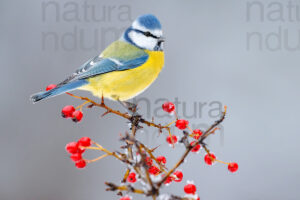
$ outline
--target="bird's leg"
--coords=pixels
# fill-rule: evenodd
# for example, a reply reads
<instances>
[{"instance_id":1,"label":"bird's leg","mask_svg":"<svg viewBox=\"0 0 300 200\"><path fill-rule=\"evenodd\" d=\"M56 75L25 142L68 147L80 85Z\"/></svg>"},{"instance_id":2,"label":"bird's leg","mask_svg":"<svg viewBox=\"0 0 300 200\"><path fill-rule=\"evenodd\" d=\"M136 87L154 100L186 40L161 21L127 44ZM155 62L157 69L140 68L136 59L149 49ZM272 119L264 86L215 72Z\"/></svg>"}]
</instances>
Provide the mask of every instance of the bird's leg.
<instances>
[{"instance_id":1,"label":"bird's leg","mask_svg":"<svg viewBox=\"0 0 300 200\"><path fill-rule=\"evenodd\" d=\"M125 101L122 101L118 100L118 101L125 109L129 111L130 114L132 114L132 116L136 116L139 115L137 111L137 105L133 103Z\"/></svg>"}]
</instances>

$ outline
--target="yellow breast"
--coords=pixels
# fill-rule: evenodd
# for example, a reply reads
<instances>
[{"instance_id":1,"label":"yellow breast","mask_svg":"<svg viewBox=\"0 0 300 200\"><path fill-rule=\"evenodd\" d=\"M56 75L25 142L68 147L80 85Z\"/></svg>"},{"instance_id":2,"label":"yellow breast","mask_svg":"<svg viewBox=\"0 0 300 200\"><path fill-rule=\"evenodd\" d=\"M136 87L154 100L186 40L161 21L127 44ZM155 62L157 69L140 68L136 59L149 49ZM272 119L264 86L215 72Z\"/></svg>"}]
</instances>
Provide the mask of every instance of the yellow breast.
<instances>
[{"instance_id":1,"label":"yellow breast","mask_svg":"<svg viewBox=\"0 0 300 200\"><path fill-rule=\"evenodd\" d=\"M122 71L117 71L111 72L88 79L88 81L91 83L79 89L91 91L95 96L109 98L115 100L120 100L122 101L130 99L136 96L142 92L150 86L157 77L161 70L164 65L164 53L161 51L151 51L145 50L149 55L148 60L142 65L136 68L128 70Z\"/></svg>"}]
</instances>

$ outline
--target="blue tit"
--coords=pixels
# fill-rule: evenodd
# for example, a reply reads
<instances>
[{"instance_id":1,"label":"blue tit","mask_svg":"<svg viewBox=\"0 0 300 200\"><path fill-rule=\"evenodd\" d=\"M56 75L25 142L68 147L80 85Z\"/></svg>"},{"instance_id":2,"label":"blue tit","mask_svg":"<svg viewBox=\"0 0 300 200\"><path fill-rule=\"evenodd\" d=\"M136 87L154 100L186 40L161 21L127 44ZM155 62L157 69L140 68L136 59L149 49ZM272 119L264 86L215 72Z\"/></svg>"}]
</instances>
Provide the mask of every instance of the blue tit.
<instances>
[{"instance_id":1,"label":"blue tit","mask_svg":"<svg viewBox=\"0 0 300 200\"><path fill-rule=\"evenodd\" d=\"M130 27L125 30L120 39L112 43L99 55L92 58L85 63L71 75L57 85L54 89L38 93L31 96L31 101L36 102L51 97L55 96L78 89L90 91L93 95L119 101L125 101L135 97L147 89L154 81L158 76L164 65L164 53L162 45L164 41L161 24L157 18L154 15L149 14L138 17Z\"/></svg>"}]
</instances>

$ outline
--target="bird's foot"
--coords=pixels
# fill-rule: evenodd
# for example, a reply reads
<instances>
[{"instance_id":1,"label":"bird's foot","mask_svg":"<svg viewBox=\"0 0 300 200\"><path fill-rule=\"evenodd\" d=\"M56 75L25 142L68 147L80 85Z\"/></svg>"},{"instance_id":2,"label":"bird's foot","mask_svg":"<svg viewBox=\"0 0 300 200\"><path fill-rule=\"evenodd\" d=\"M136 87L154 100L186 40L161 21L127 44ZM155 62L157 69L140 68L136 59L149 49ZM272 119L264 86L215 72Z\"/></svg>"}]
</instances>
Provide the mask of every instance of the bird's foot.
<instances>
[{"instance_id":1,"label":"bird's foot","mask_svg":"<svg viewBox=\"0 0 300 200\"><path fill-rule=\"evenodd\" d=\"M130 102L124 101L120 101L119 99L120 104L127 110L128 110L131 115L134 116L139 116L139 113L137 111L138 109L136 104Z\"/></svg>"}]
</instances>

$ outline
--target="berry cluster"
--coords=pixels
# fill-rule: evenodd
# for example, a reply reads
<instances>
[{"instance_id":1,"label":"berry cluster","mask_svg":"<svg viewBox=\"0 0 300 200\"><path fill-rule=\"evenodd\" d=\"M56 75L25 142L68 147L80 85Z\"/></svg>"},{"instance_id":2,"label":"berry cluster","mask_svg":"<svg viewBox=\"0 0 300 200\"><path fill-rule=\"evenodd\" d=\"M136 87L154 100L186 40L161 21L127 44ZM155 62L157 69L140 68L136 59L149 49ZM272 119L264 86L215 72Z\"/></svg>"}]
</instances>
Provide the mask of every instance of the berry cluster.
<instances>
[{"instance_id":1,"label":"berry cluster","mask_svg":"<svg viewBox=\"0 0 300 200\"><path fill-rule=\"evenodd\" d=\"M146 164L148 169L148 173L153 176L159 176L164 177L165 175L165 166L167 162L167 161L166 157L161 155L162 156L157 156L156 158L152 159L148 156L145 158L145 164ZM169 185L172 182L181 182L183 179L183 172L180 170L176 170L173 174L168 177L164 183L165 185ZM137 176L135 172L130 172L127 177L126 181L129 183L136 183L137 181ZM153 164L156 163L157 163L157 165ZM120 200L123 198L124 198L123 196ZM138 156L140 155L138 154L137 154ZM140 158L141 157L137 158L140 159Z\"/></svg>"},{"instance_id":2,"label":"berry cluster","mask_svg":"<svg viewBox=\"0 0 300 200\"><path fill-rule=\"evenodd\" d=\"M178 119L177 116L175 109L175 105L171 102L165 102L162 106L163 110L168 113L175 114L176 118L176 120L169 124L171 125L171 124L175 123L175 125L179 130L183 130L187 129L191 131L191 134L188 135L195 140L191 142L190 142L191 150L191 152L197 152L201 149L201 145L197 142L203 134L203 133L200 129L196 129L192 130L189 126L188 127L189 123L187 120L183 119ZM233 173L237 171L238 169L238 164L234 162L230 163L226 163L222 161L216 159L216 157L213 153L209 153L207 149L204 149L208 152L207 153L204 158L204 160L207 165L211 165L216 161L228 165L228 170ZM167 143L171 145L176 144L178 140L177 136L175 135L168 135L166 139ZM216 130L218 129L215 129L212 133Z\"/></svg>"},{"instance_id":3,"label":"berry cluster","mask_svg":"<svg viewBox=\"0 0 300 200\"><path fill-rule=\"evenodd\" d=\"M68 105L64 107L61 112L63 118L72 118L72 121L77 122L81 121L81 120L83 116L83 115L82 111L78 110L75 109L74 106L70 105Z\"/></svg>"},{"instance_id":4,"label":"berry cluster","mask_svg":"<svg viewBox=\"0 0 300 200\"><path fill-rule=\"evenodd\" d=\"M87 103L91 103L89 107L98 106L107 109L103 116L109 113L113 113L130 121L131 129L131 133L128 133L124 136L121 135L121 139L126 145L122 146L123 152L118 151L112 152L93 141L88 137L82 137L76 142L71 142L66 145L66 151L70 154L70 158L75 164L76 168L85 168L88 163L95 162L110 155L128 166L121 185L117 185L106 182L107 191L118 191L118 194L122 196L119 200L132 200L132 197L128 196L127 193L143 194L146 196L151 196L155 199L160 196L160 190L163 185L167 186L174 182L178 183L183 181L184 175L178 168L184 161L189 153L199 153L202 148L205 152L204 161L207 165L212 165L217 162L227 165L227 169L232 173L238 171L238 164L234 162L229 163L218 160L214 153L209 151L204 141L209 135L213 134L218 130L217 126L224 120L226 112L226 107L223 113L222 118L205 131L198 129L191 129L187 120L179 118L176 112L176 106L171 102L166 102L162 105L162 109L166 112L175 116L175 120L167 125L155 124L154 120L148 121L138 115L132 116L127 113L121 113L120 111L114 110L104 104L103 97L101 103L97 103L84 97L79 97L69 93L69 95L85 101L84 103L77 107L70 105L64 107L61 113L64 118L70 118L76 122L80 122L83 116L81 109ZM176 143L182 143L186 148L185 152L179 160L173 167L167 168L167 158L163 155L155 156L154 151L159 147L149 148L141 142L137 140L135 136L137 131L143 127L139 125L141 123L145 124L148 126L157 128L161 132L166 129L168 133L165 141L174 149ZM185 194L184 198L172 195L171 194L169 199L187 199L200 200L197 191L196 185L192 181L187 181L183 188ZM92 160L83 159L83 154L86 149L97 150L104 154ZM171 134L170 127L173 125L182 132L181 136ZM56 87L56 85L50 85L45 89L50 90ZM142 186L142 189L135 188L136 184ZM123 197L124 191L126 193Z\"/></svg>"},{"instance_id":5,"label":"berry cluster","mask_svg":"<svg viewBox=\"0 0 300 200\"><path fill-rule=\"evenodd\" d=\"M83 114L81 110L82 106L77 106L81 109L80 110L76 110L73 105L68 105L64 107L61 112L63 118L71 118L74 122L78 122L82 120ZM57 87L57 85L53 84L51 84L46 87L46 91L47 91L51 90Z\"/></svg>"},{"instance_id":6,"label":"berry cluster","mask_svg":"<svg viewBox=\"0 0 300 200\"><path fill-rule=\"evenodd\" d=\"M90 146L91 144L91 139L88 137L82 137L76 142L71 142L67 144L65 148L67 152L71 154L70 157L70 158L74 163L75 161L75 166L78 168L83 168L86 166L87 162L82 158L82 154L85 152L85 148Z\"/></svg>"}]
</instances>

